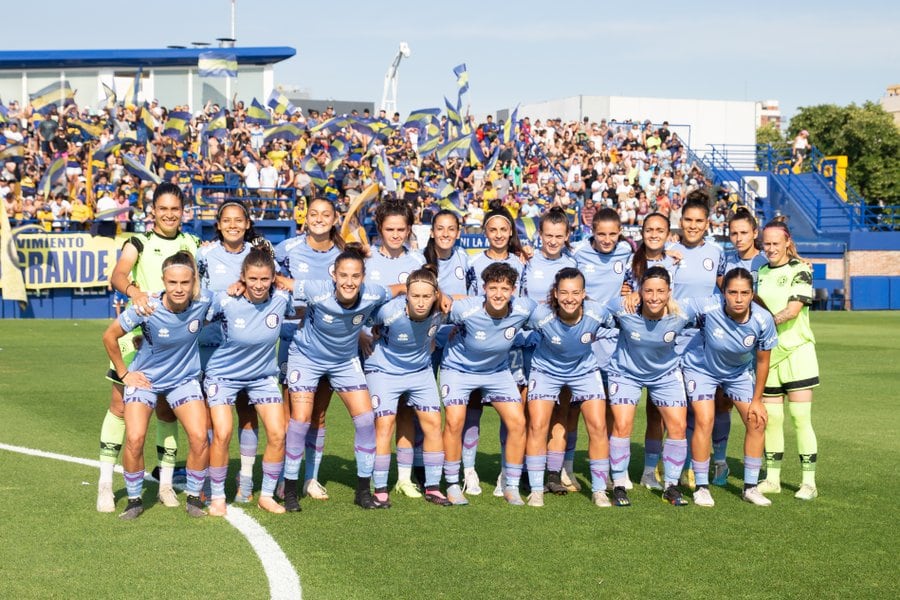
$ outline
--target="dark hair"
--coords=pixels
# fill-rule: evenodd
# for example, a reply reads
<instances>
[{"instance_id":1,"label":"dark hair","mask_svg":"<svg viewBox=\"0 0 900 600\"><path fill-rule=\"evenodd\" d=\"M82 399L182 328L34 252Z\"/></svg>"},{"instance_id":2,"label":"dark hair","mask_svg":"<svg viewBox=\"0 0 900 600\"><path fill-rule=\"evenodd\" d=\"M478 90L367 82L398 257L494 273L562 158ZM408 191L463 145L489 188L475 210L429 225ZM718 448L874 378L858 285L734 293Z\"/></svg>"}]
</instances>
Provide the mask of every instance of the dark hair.
<instances>
[{"instance_id":1,"label":"dark hair","mask_svg":"<svg viewBox=\"0 0 900 600\"><path fill-rule=\"evenodd\" d=\"M360 262L362 266L363 272L365 272L365 265L366 255L361 244L355 242L351 243L346 243L342 251L334 260L334 265L335 271L341 262L348 260L355 260Z\"/></svg>"},{"instance_id":2,"label":"dark hair","mask_svg":"<svg viewBox=\"0 0 900 600\"><path fill-rule=\"evenodd\" d=\"M632 273L635 280L641 281L647 266L646 251L645 243L642 237L642 240L633 254L632 263ZM663 219L666 225L667 233L670 229L670 225L668 217L658 212L653 212L646 216L642 225L642 234L645 232L647 223L653 218L657 217ZM662 253L665 254L665 249Z\"/></svg>"},{"instance_id":3,"label":"dark hair","mask_svg":"<svg viewBox=\"0 0 900 600\"><path fill-rule=\"evenodd\" d=\"M621 223L619 215L613 208L605 207L595 212L592 221L591 226L593 230L600 222L613 222L621 226Z\"/></svg>"},{"instance_id":4,"label":"dark hair","mask_svg":"<svg viewBox=\"0 0 900 600\"><path fill-rule=\"evenodd\" d=\"M554 313L558 315L560 309L558 300L555 295L555 292L558 291L559 285L562 280L580 278L584 287L586 283L584 275L580 270L574 267L564 267L557 272L555 276L554 281L548 294L548 303Z\"/></svg>"},{"instance_id":5,"label":"dark hair","mask_svg":"<svg viewBox=\"0 0 900 600\"><path fill-rule=\"evenodd\" d=\"M571 247L569 239L571 231L571 225L565 210L558 206L554 206L548 210L545 214L540 217L538 231L542 232L544 223L563 224L566 226L566 233L565 246L568 250Z\"/></svg>"},{"instance_id":6,"label":"dark hair","mask_svg":"<svg viewBox=\"0 0 900 600\"><path fill-rule=\"evenodd\" d=\"M244 203L236 200L228 200L219 206L215 217L216 239L220 241L224 241L224 237L219 227L219 221L224 213L225 209L230 206L235 206L240 207L249 226L244 235L244 240L254 248L258 248L268 253L274 260L274 249L270 242L261 234L255 230L250 214L249 210Z\"/></svg>"},{"instance_id":7,"label":"dark hair","mask_svg":"<svg viewBox=\"0 0 900 600\"><path fill-rule=\"evenodd\" d=\"M724 291L732 280L737 279L741 279L749 282L752 291L754 284L754 280L752 274L746 269L742 267L736 267L726 272L723 278L722 285L722 290Z\"/></svg>"},{"instance_id":8,"label":"dark hair","mask_svg":"<svg viewBox=\"0 0 900 600\"><path fill-rule=\"evenodd\" d=\"M439 259L437 254L435 241L433 237L430 237L424 250L424 256L426 260L426 263L433 266L437 275L439 266ZM458 228L461 228L461 222L459 216L455 213L447 209L442 209L434 215L432 222L432 232L437 222L438 219L443 216L450 216L454 218Z\"/></svg>"},{"instance_id":9,"label":"dark hair","mask_svg":"<svg viewBox=\"0 0 900 600\"><path fill-rule=\"evenodd\" d=\"M503 262L493 262L484 269L481 275L482 280L485 285L494 282L506 282L515 287L518 280L518 272L511 266Z\"/></svg>"},{"instance_id":10,"label":"dark hair","mask_svg":"<svg viewBox=\"0 0 900 600\"><path fill-rule=\"evenodd\" d=\"M707 218L710 216L710 206L708 194L702 190L695 190L688 194L682 208L682 216L690 209L698 209L704 212Z\"/></svg>"},{"instance_id":11,"label":"dark hair","mask_svg":"<svg viewBox=\"0 0 900 600\"><path fill-rule=\"evenodd\" d=\"M667 269L658 265L650 267L646 270L641 278L641 283L653 278L658 278L663 279L671 288L671 278Z\"/></svg>"},{"instance_id":12,"label":"dark hair","mask_svg":"<svg viewBox=\"0 0 900 600\"><path fill-rule=\"evenodd\" d=\"M411 284L421 282L427 283L435 289L436 295L436 299L428 316L430 316L440 309L441 292L439 288L437 274L437 268L430 264L425 264L424 266L411 272L406 280L407 294Z\"/></svg>"},{"instance_id":13,"label":"dark hair","mask_svg":"<svg viewBox=\"0 0 900 600\"><path fill-rule=\"evenodd\" d=\"M241 271L242 276L249 267L266 267L271 269L274 276L276 268L274 259L265 248L253 247L249 252L242 262Z\"/></svg>"},{"instance_id":14,"label":"dark hair","mask_svg":"<svg viewBox=\"0 0 900 600\"><path fill-rule=\"evenodd\" d=\"M183 192L180 187L170 182L162 182L155 189L153 197L154 205L158 198L164 195L173 195L179 200L182 208L186 205L186 199Z\"/></svg>"},{"instance_id":15,"label":"dark hair","mask_svg":"<svg viewBox=\"0 0 900 600\"><path fill-rule=\"evenodd\" d=\"M401 216L405 218L407 223L407 227L411 227L414 221L414 214L411 205L404 200L389 198L381 201L376 209L374 217L377 231L380 233L381 229L386 218L392 216Z\"/></svg>"},{"instance_id":16,"label":"dark hair","mask_svg":"<svg viewBox=\"0 0 900 600\"><path fill-rule=\"evenodd\" d=\"M492 204L492 209L485 214L483 222L483 228L485 229L488 222L493 218L498 217L502 217L508 222L511 231L507 246L507 250L509 254L515 255L520 258L522 257L522 245L519 239L517 229L514 222L507 209L501 206L497 206Z\"/></svg>"},{"instance_id":17,"label":"dark hair","mask_svg":"<svg viewBox=\"0 0 900 600\"><path fill-rule=\"evenodd\" d=\"M745 220L749 222L753 230L758 230L758 222L751 212L745 207L739 207L728 220L729 228L734 221Z\"/></svg>"},{"instance_id":18,"label":"dark hair","mask_svg":"<svg viewBox=\"0 0 900 600\"><path fill-rule=\"evenodd\" d=\"M329 237L334 246L343 251L347 245L347 243L341 235L336 220L329 233ZM307 201L307 214L314 202L326 202L336 215L338 213L337 208L332 201L324 197L314 197Z\"/></svg>"}]
</instances>

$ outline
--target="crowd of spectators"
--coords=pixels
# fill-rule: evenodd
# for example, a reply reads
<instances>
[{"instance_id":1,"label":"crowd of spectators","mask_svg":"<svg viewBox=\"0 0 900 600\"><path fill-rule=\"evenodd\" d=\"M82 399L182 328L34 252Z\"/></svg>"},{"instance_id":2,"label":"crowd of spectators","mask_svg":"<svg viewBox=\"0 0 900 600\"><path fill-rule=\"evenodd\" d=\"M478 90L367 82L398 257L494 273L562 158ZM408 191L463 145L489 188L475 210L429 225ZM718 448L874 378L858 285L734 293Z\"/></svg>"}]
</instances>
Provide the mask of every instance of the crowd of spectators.
<instances>
[{"instance_id":1,"label":"crowd of spectators","mask_svg":"<svg viewBox=\"0 0 900 600\"><path fill-rule=\"evenodd\" d=\"M692 191L710 186L700 169L689 162L683 141L669 129L668 123L546 120L522 118L505 142L502 123L489 116L481 123L468 116L465 131L472 131L484 157L494 157L493 165L454 155L443 159L419 151L424 133L416 127L405 126L400 116L353 111L348 117L357 122L390 124L389 135L372 136L351 126L315 129L335 116L332 108L272 115L273 125L292 123L300 133L295 139L270 139L265 125L248 121L247 104L236 100L226 109L212 103L191 114L188 106L172 106L172 114L188 112L192 116L181 136L164 135L170 111L154 100L140 107L123 104L97 111L71 104L43 115L11 101L0 124L0 156L6 156L0 177L0 193L13 224L34 223L48 231L99 229L143 232L152 222L153 181L128 168L122 154L128 154L163 180L174 181L186 190L194 203L185 210L185 221L213 217L216 202L239 195L252 202L254 219L293 220L302 231L307 199L324 195L344 211L355 196L379 179L378 156L386 158L389 183L382 192L399 196L413 203L418 223L427 225L439 209L451 203L460 214L468 233L478 233L488 204L501 202L515 218L535 218L554 205L564 207L576 226L588 226L598 207L615 208L626 231L636 230L651 211L667 214L676 229L684 198ZM735 207L736 196L727 190L710 190L713 233L723 234L727 211ZM38 186L50 163L64 156L66 169L46 196ZM224 134L217 137L203 134L211 121L224 114ZM152 116L153 130L139 142L145 110ZM96 151L119 139L122 145L101 157ZM454 136L443 115L439 136ZM360 222L366 227L370 211L362 211ZM6 151L19 144L22 152Z\"/></svg>"}]
</instances>

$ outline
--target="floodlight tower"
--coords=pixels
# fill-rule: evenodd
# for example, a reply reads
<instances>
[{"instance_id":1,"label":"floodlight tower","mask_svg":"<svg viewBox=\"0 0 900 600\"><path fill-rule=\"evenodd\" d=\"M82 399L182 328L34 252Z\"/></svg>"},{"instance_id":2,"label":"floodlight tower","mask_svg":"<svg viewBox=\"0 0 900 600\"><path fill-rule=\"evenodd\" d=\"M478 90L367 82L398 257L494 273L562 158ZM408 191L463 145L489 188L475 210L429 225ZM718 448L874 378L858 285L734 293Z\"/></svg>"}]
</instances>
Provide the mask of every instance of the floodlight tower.
<instances>
[{"instance_id":1,"label":"floodlight tower","mask_svg":"<svg viewBox=\"0 0 900 600\"><path fill-rule=\"evenodd\" d=\"M401 42L399 46L399 50L392 63L385 75L384 80L383 94L380 106L381 109L386 111L387 114L391 114L396 111L398 79L398 71L400 63L403 58L409 58L411 54L410 46L405 42Z\"/></svg>"}]
</instances>

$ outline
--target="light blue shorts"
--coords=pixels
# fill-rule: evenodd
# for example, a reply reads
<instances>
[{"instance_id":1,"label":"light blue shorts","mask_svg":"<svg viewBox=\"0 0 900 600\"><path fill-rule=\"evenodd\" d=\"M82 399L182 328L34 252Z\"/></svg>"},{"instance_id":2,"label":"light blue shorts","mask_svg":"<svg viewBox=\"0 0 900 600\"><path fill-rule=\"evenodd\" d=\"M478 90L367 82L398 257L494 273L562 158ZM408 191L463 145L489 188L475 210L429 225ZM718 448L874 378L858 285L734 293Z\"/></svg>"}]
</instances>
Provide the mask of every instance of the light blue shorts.
<instances>
[{"instance_id":1,"label":"light blue shorts","mask_svg":"<svg viewBox=\"0 0 900 600\"><path fill-rule=\"evenodd\" d=\"M396 415L400 398L406 394L406 404L418 411L429 412L440 412L440 401L436 384L431 367L412 373L387 373L375 371L366 372L365 376L370 391L373 410L376 418L384 416Z\"/></svg>"},{"instance_id":2,"label":"light blue shorts","mask_svg":"<svg viewBox=\"0 0 900 600\"><path fill-rule=\"evenodd\" d=\"M482 403L503 402L521 402L520 394L511 372L507 370L491 373L466 373L446 368L441 370L440 379L440 392L442 401L445 406L464 405L468 404L470 394L476 390L482 390Z\"/></svg>"},{"instance_id":3,"label":"light blue shorts","mask_svg":"<svg viewBox=\"0 0 900 600\"><path fill-rule=\"evenodd\" d=\"M250 405L282 403L282 395L276 377L272 376L250 381L239 381L220 378L208 378L204 381L207 403L210 408L223 405L234 406L238 394L242 391L246 391L248 396Z\"/></svg>"},{"instance_id":4,"label":"light blue shorts","mask_svg":"<svg viewBox=\"0 0 900 600\"><path fill-rule=\"evenodd\" d=\"M735 402L748 403L752 401L755 383L754 371L749 370L734 378L714 378L707 374L698 371L685 369L684 373L685 387L688 398L691 402L714 400L717 387L721 387L726 397Z\"/></svg>"},{"instance_id":5,"label":"light blue shorts","mask_svg":"<svg viewBox=\"0 0 900 600\"><path fill-rule=\"evenodd\" d=\"M528 401L552 401L559 404L559 395L563 387L568 387L572 394L571 403L577 403L597 399L606 400L601 373L598 369L576 377L553 374L534 368L531 373L529 382Z\"/></svg>"},{"instance_id":6,"label":"light blue shorts","mask_svg":"<svg viewBox=\"0 0 900 600\"><path fill-rule=\"evenodd\" d=\"M171 388L163 390L141 389L131 386L125 386L123 402L126 404L135 402L144 404L155 410L159 398L165 399L173 410L191 401L203 401L203 395L199 382L194 378L189 378Z\"/></svg>"},{"instance_id":7,"label":"light blue shorts","mask_svg":"<svg viewBox=\"0 0 900 600\"><path fill-rule=\"evenodd\" d=\"M592 344L592 348L599 367L605 371L608 369L611 357L617 345L618 333L615 329L605 332L601 329L600 334L608 333L609 337L602 337L595 340Z\"/></svg>"},{"instance_id":8,"label":"light blue shorts","mask_svg":"<svg viewBox=\"0 0 900 600\"><path fill-rule=\"evenodd\" d=\"M611 406L622 405L631 405L636 406L639 402L642 388L646 388L653 404L659 407L686 407L687 403L682 372L677 368L656 379L644 381L638 381L626 375L612 371L608 373L608 381L609 401Z\"/></svg>"},{"instance_id":9,"label":"light blue shorts","mask_svg":"<svg viewBox=\"0 0 900 600\"><path fill-rule=\"evenodd\" d=\"M367 390L366 381L360 360L356 356L346 362L336 363L329 363L320 361L315 363L300 353L292 350L288 357L287 384L290 392L315 392L319 385L319 381L323 376L327 377L333 390L337 392L345 392L363 390Z\"/></svg>"}]
</instances>

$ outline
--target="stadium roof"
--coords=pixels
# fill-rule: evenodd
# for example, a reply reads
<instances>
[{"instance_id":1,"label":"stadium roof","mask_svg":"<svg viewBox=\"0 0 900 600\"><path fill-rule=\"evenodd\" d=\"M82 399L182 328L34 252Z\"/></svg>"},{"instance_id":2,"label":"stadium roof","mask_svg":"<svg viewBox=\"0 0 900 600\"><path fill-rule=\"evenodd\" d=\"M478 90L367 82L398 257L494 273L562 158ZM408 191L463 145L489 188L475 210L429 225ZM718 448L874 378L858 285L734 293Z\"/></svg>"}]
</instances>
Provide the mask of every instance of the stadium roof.
<instances>
[{"instance_id":1,"label":"stadium roof","mask_svg":"<svg viewBox=\"0 0 900 600\"><path fill-rule=\"evenodd\" d=\"M283 46L275 47L191 48L74 50L54 50L0 51L0 70L118 67L166 67L189 66L196 67L201 53L211 51L217 51L235 55L238 64L253 65L268 65L283 61L294 56L297 52L294 48Z\"/></svg>"}]
</instances>

